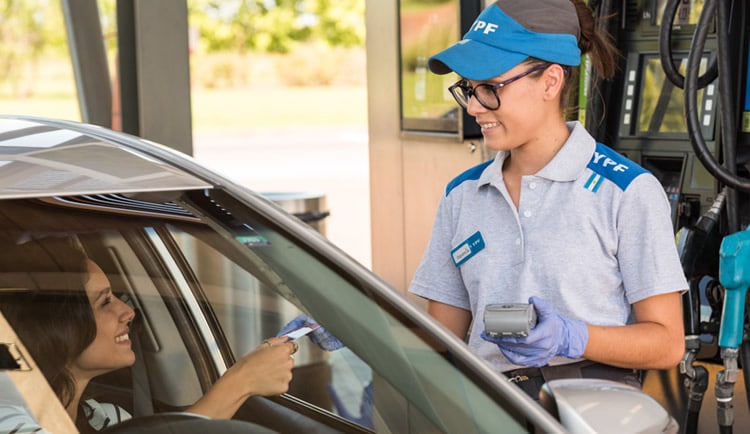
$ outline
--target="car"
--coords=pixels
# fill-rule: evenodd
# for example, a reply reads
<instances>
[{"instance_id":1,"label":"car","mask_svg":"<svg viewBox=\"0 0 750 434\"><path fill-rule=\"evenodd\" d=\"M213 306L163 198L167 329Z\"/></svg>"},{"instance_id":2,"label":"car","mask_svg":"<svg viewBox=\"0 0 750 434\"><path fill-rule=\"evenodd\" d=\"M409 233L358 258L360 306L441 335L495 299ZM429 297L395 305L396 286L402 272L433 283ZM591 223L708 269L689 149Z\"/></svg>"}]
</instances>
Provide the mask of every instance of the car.
<instances>
[{"instance_id":1,"label":"car","mask_svg":"<svg viewBox=\"0 0 750 434\"><path fill-rule=\"evenodd\" d=\"M130 339L137 357L135 365L93 379L87 391L98 400L119 405L136 417L105 430L112 433L154 432L174 425L179 432L254 432L258 427L280 433L381 433L596 432L676 432L675 420L644 392L614 383L590 380L555 380L546 385L546 399L536 402L470 351L467 345L426 314L420 307L327 240L324 235L267 197L238 184L172 149L131 135L73 121L26 116L3 115L0 124L0 241L18 243L48 237L73 238L110 278L114 292L137 312L138 326ZM271 337L301 312L314 319L346 345L343 349L327 352L302 337L289 390L280 396L248 398L231 421L208 420L184 413L238 358ZM4 408L16 409L16 420L55 433L77 432L10 323L0 314L0 427ZM3 293L28 290L11 280L0 272L0 311Z\"/></svg>"}]
</instances>

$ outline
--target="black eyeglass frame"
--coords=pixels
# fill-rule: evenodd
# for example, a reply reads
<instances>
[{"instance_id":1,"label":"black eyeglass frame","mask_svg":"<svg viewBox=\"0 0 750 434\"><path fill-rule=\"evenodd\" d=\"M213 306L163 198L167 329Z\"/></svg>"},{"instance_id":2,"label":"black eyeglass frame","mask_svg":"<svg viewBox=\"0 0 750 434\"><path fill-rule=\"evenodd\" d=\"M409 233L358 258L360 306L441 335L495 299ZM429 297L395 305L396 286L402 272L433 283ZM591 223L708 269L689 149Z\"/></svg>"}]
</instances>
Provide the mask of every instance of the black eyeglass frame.
<instances>
[{"instance_id":1,"label":"black eyeglass frame","mask_svg":"<svg viewBox=\"0 0 750 434\"><path fill-rule=\"evenodd\" d=\"M524 72L496 84L481 83L473 87L464 79L460 80L448 87L449 91L459 105L466 109L472 96L475 96L478 102L485 108L492 111L499 109L501 103L497 91L511 83L535 72L543 70L552 65L548 63L544 63L535 66ZM486 88L494 95L496 103L494 107L487 103L477 96L476 91L477 88ZM463 98L465 94L466 99Z\"/></svg>"}]
</instances>

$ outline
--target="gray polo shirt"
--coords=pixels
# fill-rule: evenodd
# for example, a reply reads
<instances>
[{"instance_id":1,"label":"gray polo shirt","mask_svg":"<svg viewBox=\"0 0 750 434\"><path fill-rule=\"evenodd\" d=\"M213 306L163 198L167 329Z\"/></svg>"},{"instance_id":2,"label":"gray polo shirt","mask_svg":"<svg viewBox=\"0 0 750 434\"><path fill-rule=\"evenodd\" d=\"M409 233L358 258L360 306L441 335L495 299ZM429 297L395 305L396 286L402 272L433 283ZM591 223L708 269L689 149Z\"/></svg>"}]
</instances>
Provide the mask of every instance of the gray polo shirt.
<instances>
[{"instance_id":1,"label":"gray polo shirt","mask_svg":"<svg viewBox=\"0 0 750 434\"><path fill-rule=\"evenodd\" d=\"M518 211L504 186L501 167L508 153L500 151L495 159L471 168L450 182L440 203L429 244L408 291L419 296L471 311L473 318L468 345L500 372L517 367L506 360L496 346L481 339L484 306L493 303L527 302L530 295L539 296L553 303L561 315L599 325L624 325L631 321L631 304L655 295L686 290L687 286L676 249L669 205L664 189L654 176L612 149L597 143L579 122L570 122L571 135L552 161L535 175L523 177ZM568 363L570 359L556 358L550 364Z\"/></svg>"}]
</instances>

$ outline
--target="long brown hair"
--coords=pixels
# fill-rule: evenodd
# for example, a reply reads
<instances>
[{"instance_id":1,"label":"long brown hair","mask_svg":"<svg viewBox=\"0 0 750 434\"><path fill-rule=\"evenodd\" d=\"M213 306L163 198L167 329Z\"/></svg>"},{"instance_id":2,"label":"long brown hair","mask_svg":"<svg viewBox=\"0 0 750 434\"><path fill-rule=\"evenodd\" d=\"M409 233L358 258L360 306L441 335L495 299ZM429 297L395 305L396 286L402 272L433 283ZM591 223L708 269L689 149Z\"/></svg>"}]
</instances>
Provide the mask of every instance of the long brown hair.
<instances>
[{"instance_id":1,"label":"long brown hair","mask_svg":"<svg viewBox=\"0 0 750 434\"><path fill-rule=\"evenodd\" d=\"M88 260L84 253L65 239L49 238L42 240L30 241L21 245L2 245L3 257L0 261L0 287L15 289L0 291L0 308L37 364L61 402L67 407L74 397L75 385L72 374L67 367L89 346L96 336L96 323L85 288L88 277Z\"/></svg>"}]
</instances>

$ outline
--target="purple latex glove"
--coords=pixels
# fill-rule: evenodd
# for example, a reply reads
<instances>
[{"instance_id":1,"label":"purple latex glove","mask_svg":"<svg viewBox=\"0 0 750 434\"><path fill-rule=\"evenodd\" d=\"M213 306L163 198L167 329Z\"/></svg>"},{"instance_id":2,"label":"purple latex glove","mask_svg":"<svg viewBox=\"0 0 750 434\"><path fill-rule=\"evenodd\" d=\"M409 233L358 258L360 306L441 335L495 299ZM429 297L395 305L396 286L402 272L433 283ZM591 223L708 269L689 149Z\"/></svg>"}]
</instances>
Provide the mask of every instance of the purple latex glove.
<instances>
[{"instance_id":1,"label":"purple latex glove","mask_svg":"<svg viewBox=\"0 0 750 434\"><path fill-rule=\"evenodd\" d=\"M331 334L324 328L320 325L319 327L307 335L314 344L326 351L334 351L344 347L344 344L337 338ZM300 314L283 327L278 333L277 336L282 336L294 330L304 326L311 326L318 325L314 320L303 314Z\"/></svg>"},{"instance_id":2,"label":"purple latex glove","mask_svg":"<svg viewBox=\"0 0 750 434\"><path fill-rule=\"evenodd\" d=\"M538 297L530 297L529 302L534 305L538 319L537 324L526 337L515 337L505 336L491 337L487 336L485 330L481 334L482 339L496 344L507 359L517 365L533 367L540 367L546 365L554 356L561 356L576 359L582 357L588 341L588 329L586 323L580 320L568 319L559 315L552 304Z\"/></svg>"}]
</instances>

